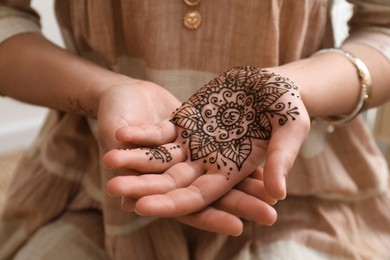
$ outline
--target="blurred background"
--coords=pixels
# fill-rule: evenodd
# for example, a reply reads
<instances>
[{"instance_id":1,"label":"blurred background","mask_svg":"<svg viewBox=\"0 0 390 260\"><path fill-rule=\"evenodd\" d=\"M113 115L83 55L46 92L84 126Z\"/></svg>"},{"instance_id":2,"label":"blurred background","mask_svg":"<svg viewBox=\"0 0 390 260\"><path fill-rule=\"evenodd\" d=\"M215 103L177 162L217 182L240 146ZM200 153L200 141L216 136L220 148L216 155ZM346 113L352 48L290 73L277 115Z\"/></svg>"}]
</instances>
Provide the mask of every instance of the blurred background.
<instances>
[{"instance_id":1,"label":"blurred background","mask_svg":"<svg viewBox=\"0 0 390 260\"><path fill-rule=\"evenodd\" d=\"M3 153L16 151L25 148L31 144L38 132L43 122L47 112L46 108L36 106L28 105L6 97L0 97L0 154ZM32 0L32 4L34 8L41 16L42 29L45 36L58 45L62 47L64 46L54 15L53 0L44 1L40 0Z\"/></svg>"}]
</instances>

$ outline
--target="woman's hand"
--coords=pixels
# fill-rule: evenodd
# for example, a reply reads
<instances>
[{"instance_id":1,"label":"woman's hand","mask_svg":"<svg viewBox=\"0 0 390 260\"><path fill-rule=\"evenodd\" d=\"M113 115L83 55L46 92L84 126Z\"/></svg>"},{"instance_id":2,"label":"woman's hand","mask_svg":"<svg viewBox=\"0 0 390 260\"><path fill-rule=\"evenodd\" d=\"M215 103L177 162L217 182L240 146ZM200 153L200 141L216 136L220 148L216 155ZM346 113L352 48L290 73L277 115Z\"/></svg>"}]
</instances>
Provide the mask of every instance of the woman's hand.
<instances>
[{"instance_id":1,"label":"woman's hand","mask_svg":"<svg viewBox=\"0 0 390 260\"><path fill-rule=\"evenodd\" d=\"M117 140L115 136L118 129L131 126L136 126L148 124L155 124L170 117L172 113L181 103L172 94L162 87L150 82L128 78L116 85L109 88L102 93L99 99L98 119L99 137L100 144L105 152L115 148L136 148L135 144L130 142L125 143ZM174 129L170 128L161 132L167 133L166 137L161 137L160 141L167 142L173 141L176 137L176 133ZM154 141L148 138L143 145L155 145Z\"/></svg>"},{"instance_id":2,"label":"woman's hand","mask_svg":"<svg viewBox=\"0 0 390 260\"><path fill-rule=\"evenodd\" d=\"M203 87L178 109L171 120L178 130L178 136L175 142L156 147L127 150L114 150L107 153L104 159L106 165L116 168L130 168L142 172L165 172L159 175L130 176L112 180L107 186L109 193L122 194L138 200L134 206L137 214L154 216L181 216L193 213L203 209L220 198L243 180L265 161L264 170L264 182L267 192L275 199L283 199L286 193L285 186L285 177L292 166L301 144L308 133L310 122L296 86L286 78L276 74L250 67L231 69ZM127 137L137 143L147 135L157 134L162 125L168 127L169 123L165 121L156 126L127 129Z\"/></svg>"},{"instance_id":3,"label":"woman's hand","mask_svg":"<svg viewBox=\"0 0 390 260\"><path fill-rule=\"evenodd\" d=\"M132 132L126 131L140 125L150 125L172 116L172 112L180 105L179 101L163 88L151 82L129 79L118 85L110 88L101 94L98 118L98 126L100 143L104 151L120 148L126 149L139 147L140 141L130 139ZM261 224L272 225L276 219L276 211L269 205L277 202L265 192L262 180L262 169L260 168L243 181L227 194L212 205L199 212L176 218L181 222L208 231L232 235L239 235L244 228L240 218L248 219ZM177 137L177 128L168 121L162 121L166 123L158 124L158 133L148 133L147 129L138 133L138 137L142 139L142 145L158 145L174 141ZM117 176L113 179L120 185L125 185L128 178L139 175L138 171L122 168L115 171ZM122 196L122 208L126 211L131 211L136 199ZM116 194L114 195L123 196L127 194ZM237 205L237 201L242 202Z\"/></svg>"}]
</instances>

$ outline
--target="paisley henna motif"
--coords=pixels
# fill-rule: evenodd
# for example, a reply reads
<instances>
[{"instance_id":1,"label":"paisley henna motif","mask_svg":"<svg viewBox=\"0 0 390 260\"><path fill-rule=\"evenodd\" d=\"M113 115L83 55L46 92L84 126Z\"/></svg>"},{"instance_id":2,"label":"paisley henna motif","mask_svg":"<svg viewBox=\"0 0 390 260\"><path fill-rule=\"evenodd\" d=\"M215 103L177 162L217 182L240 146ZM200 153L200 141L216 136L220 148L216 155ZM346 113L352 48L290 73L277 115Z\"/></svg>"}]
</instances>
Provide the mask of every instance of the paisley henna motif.
<instances>
[{"instance_id":1,"label":"paisley henna motif","mask_svg":"<svg viewBox=\"0 0 390 260\"><path fill-rule=\"evenodd\" d=\"M279 99L288 93L299 98L296 86L285 78L279 75L261 69L249 67L236 67L211 81L199 90L175 112L171 121L183 130L181 135L189 145L192 161L204 158L205 162L216 163L219 169L221 167L217 162L219 155L235 163L239 171L252 150L252 139L269 140L272 134L272 118L278 117L278 124L283 125L290 119L294 121L299 114L297 107L289 102L285 103ZM221 157L222 165L227 165Z\"/></svg>"}]
</instances>

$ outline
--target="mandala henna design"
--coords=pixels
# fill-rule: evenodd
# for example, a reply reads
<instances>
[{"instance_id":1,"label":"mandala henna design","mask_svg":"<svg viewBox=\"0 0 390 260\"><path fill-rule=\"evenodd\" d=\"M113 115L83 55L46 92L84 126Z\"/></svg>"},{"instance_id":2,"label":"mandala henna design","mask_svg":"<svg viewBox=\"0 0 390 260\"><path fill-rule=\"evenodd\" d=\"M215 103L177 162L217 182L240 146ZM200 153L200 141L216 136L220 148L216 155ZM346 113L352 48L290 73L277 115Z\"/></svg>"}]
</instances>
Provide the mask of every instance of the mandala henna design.
<instances>
[{"instance_id":1,"label":"mandala henna design","mask_svg":"<svg viewBox=\"0 0 390 260\"><path fill-rule=\"evenodd\" d=\"M141 148L139 149L144 150L146 151L145 153L148 157L149 155L149 160L155 159L163 161L161 162L163 163L168 162L172 160L172 156L170 152L170 150L180 148L179 144L174 146L170 147L169 150L165 147L163 146L154 147L150 148Z\"/></svg>"},{"instance_id":2,"label":"mandala henna design","mask_svg":"<svg viewBox=\"0 0 390 260\"><path fill-rule=\"evenodd\" d=\"M235 163L239 171L252 150L252 139L270 140L272 132L271 118L278 117L279 125L283 125L290 119L294 121L299 114L298 109L289 102L285 103L279 99L289 91L295 98L300 98L296 93L298 88L287 79L274 73L248 66L249 67L236 67L226 72L222 75L212 80L198 91L174 113L171 122L183 129L181 136L185 139L184 144L188 140L192 161L204 158L205 162L216 163L218 168L228 165L221 157L222 164L217 163L219 154Z\"/></svg>"}]
</instances>

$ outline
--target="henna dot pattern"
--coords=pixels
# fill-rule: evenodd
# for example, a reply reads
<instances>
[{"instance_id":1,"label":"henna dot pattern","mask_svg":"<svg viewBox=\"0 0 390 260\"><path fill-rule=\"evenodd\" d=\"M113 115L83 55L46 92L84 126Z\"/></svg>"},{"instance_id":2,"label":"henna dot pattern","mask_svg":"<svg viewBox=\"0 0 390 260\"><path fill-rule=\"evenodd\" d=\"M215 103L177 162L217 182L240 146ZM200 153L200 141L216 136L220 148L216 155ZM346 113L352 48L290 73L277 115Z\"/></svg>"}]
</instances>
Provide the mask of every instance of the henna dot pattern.
<instances>
[{"instance_id":1,"label":"henna dot pattern","mask_svg":"<svg viewBox=\"0 0 390 260\"><path fill-rule=\"evenodd\" d=\"M183 129L180 135L184 138L183 145L188 143L192 161L203 158L203 162L216 163L219 170L222 166L227 167L226 163L220 156L234 162L239 171L252 150L252 139L270 140L272 132L271 119L277 117L279 125L283 125L290 119L294 121L299 114L298 108L290 102L284 102L279 99L288 92L295 96L298 88L286 78L271 72L248 66L246 67L235 67L214 79L200 89L174 113L171 122Z\"/></svg>"}]
</instances>

